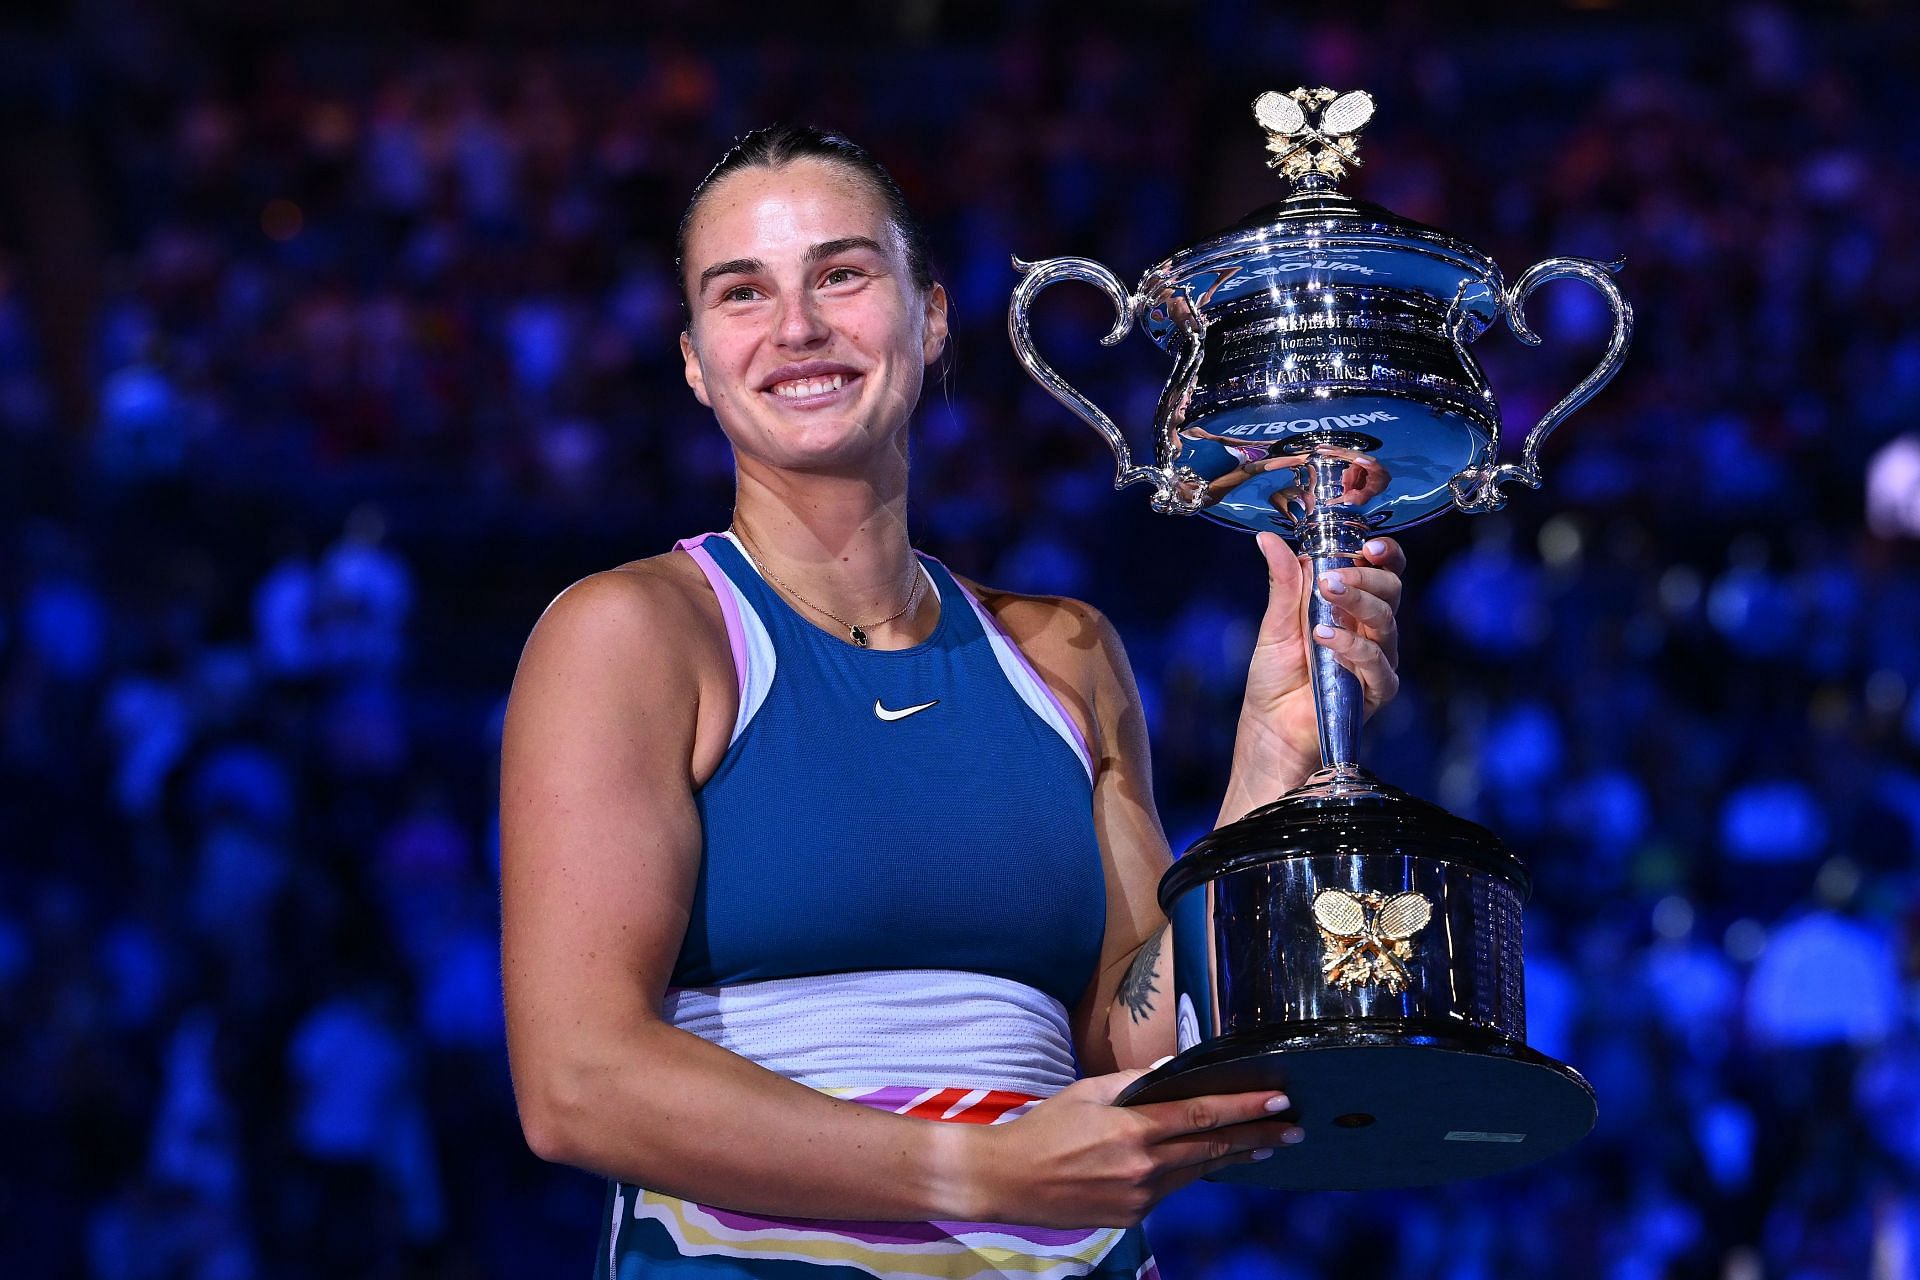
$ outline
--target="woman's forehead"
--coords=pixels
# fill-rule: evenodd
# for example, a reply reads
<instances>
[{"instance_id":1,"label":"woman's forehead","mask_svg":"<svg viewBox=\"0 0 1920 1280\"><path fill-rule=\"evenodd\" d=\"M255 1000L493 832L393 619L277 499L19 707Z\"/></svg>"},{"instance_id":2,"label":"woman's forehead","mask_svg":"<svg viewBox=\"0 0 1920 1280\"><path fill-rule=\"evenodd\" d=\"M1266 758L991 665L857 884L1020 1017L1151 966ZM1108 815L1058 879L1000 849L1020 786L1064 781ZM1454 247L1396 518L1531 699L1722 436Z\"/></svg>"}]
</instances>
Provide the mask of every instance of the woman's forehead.
<instances>
[{"instance_id":1,"label":"woman's forehead","mask_svg":"<svg viewBox=\"0 0 1920 1280\"><path fill-rule=\"evenodd\" d=\"M705 194L689 229L688 266L697 272L710 260L750 257L798 256L817 243L863 236L895 249L897 236L879 192L842 166L805 157L775 168L757 166L738 170L717 181Z\"/></svg>"}]
</instances>

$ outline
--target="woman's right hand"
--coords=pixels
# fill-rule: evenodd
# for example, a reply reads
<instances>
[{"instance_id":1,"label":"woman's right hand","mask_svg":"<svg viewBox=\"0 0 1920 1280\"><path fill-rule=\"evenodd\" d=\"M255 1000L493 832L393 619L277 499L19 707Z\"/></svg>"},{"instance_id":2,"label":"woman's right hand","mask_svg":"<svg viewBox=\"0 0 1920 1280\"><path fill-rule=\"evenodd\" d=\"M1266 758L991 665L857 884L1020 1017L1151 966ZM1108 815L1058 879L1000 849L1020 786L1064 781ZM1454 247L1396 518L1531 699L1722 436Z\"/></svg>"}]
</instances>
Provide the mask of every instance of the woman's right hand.
<instances>
[{"instance_id":1,"label":"woman's right hand","mask_svg":"<svg viewBox=\"0 0 1920 1280\"><path fill-rule=\"evenodd\" d=\"M1261 1158L1257 1153L1300 1141L1304 1131L1287 1118L1287 1095L1270 1090L1214 1095L1127 1107L1115 1105L1116 1097L1147 1070L1137 1069L1080 1080L1013 1121L979 1130L975 1184L982 1210L978 1220L1057 1228L1137 1225L1162 1198L1210 1172Z\"/></svg>"}]
</instances>

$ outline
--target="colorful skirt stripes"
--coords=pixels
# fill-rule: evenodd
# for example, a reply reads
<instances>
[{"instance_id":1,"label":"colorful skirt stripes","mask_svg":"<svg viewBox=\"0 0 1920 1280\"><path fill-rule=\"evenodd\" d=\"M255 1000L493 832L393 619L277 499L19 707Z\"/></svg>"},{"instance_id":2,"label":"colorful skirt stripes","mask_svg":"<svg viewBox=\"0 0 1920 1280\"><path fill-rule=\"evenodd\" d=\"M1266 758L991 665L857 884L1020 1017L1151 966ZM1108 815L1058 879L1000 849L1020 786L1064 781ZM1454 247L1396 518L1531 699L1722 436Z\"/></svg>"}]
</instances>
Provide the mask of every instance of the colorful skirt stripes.
<instances>
[{"instance_id":1,"label":"colorful skirt stripes","mask_svg":"<svg viewBox=\"0 0 1920 1280\"><path fill-rule=\"evenodd\" d=\"M698 1204L624 1183L609 1183L595 1280L959 1280L1006 1276L1034 1280L1092 1277L1096 1280L1159 1280L1155 1264L1140 1228L1055 1229L988 1223L854 1221L760 1216ZM822 1089L831 1095L905 1115L944 1122L995 1124L1014 1120L1042 1100L1035 1095L1007 1090L887 1086Z\"/></svg>"}]
</instances>

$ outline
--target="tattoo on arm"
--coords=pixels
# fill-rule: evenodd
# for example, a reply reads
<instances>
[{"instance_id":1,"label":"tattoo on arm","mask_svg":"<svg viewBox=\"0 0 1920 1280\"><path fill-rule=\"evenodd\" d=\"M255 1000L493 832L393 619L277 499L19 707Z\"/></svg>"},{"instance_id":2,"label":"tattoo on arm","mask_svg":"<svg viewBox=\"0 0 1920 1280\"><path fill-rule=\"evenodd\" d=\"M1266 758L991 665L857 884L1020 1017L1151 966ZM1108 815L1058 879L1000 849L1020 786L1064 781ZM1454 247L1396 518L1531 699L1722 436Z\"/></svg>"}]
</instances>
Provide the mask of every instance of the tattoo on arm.
<instances>
[{"instance_id":1,"label":"tattoo on arm","mask_svg":"<svg viewBox=\"0 0 1920 1280\"><path fill-rule=\"evenodd\" d=\"M1118 998L1127 1006L1131 1020L1138 1023L1150 1014L1153 1007L1150 997L1159 991L1154 981L1158 974L1158 962L1166 926L1162 926L1139 950L1118 990Z\"/></svg>"}]
</instances>

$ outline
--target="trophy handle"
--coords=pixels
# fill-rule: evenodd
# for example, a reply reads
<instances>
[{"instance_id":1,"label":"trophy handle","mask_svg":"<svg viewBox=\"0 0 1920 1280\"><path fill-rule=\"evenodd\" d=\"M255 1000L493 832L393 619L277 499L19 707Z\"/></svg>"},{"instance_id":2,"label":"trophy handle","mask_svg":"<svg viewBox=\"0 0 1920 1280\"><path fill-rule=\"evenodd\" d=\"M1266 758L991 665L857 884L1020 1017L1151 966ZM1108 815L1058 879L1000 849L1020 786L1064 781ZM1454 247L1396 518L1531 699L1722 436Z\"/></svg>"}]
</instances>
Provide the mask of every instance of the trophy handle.
<instances>
[{"instance_id":1,"label":"trophy handle","mask_svg":"<svg viewBox=\"0 0 1920 1280\"><path fill-rule=\"evenodd\" d=\"M1157 510L1167 510L1176 505L1175 478L1169 468L1135 464L1125 437L1107 414L1063 379L1034 348L1029 331L1028 310L1035 297L1045 288L1063 281L1081 281L1101 289L1114 305L1117 320L1100 343L1109 347L1121 341L1133 327L1141 303L1106 266L1084 257L1059 257L1029 264L1015 256L1012 263L1022 277L1012 295L1009 311L1009 333L1016 356L1032 377L1057 400L1104 436L1116 458L1115 489L1146 481L1156 486L1151 505Z\"/></svg>"},{"instance_id":2,"label":"trophy handle","mask_svg":"<svg viewBox=\"0 0 1920 1280\"><path fill-rule=\"evenodd\" d=\"M1563 257L1546 259L1531 266L1509 290L1503 308L1510 329L1528 346L1538 346L1543 339L1529 326L1524 313L1525 301L1540 285L1570 277L1586 282L1607 298L1615 320L1608 346L1598 365L1542 417L1526 437L1518 463L1498 463L1464 472L1451 483L1456 504L1463 510L1476 513L1501 509L1506 499L1499 486L1513 480L1537 489L1541 482L1538 466L1539 447L1555 428L1610 381L1623 363L1633 331L1633 312L1612 278L1624 265L1624 259L1605 264L1591 259Z\"/></svg>"}]
</instances>

